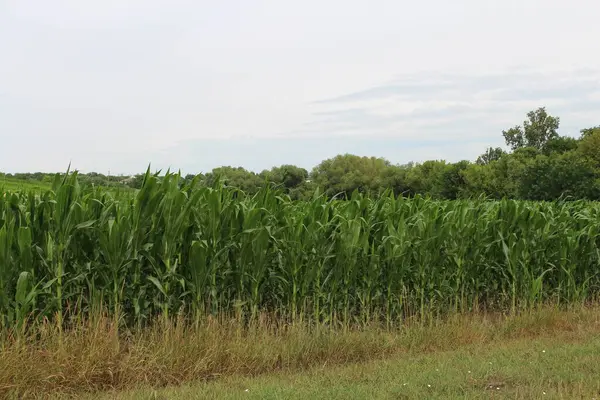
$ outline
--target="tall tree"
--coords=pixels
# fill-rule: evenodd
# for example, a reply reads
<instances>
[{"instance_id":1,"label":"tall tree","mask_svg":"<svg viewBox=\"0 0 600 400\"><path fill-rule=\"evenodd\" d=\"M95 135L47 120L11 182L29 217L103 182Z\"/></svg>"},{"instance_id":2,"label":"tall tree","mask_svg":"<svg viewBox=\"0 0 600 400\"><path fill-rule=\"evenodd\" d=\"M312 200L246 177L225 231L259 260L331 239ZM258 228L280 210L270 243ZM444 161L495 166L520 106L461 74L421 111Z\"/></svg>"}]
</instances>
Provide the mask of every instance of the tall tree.
<instances>
[{"instance_id":1,"label":"tall tree","mask_svg":"<svg viewBox=\"0 0 600 400\"><path fill-rule=\"evenodd\" d=\"M578 146L578 150L582 157L591 160L597 169L599 169L598 173L600 174L600 126L592 128L584 129L581 131L582 135L579 141Z\"/></svg>"},{"instance_id":2,"label":"tall tree","mask_svg":"<svg viewBox=\"0 0 600 400\"><path fill-rule=\"evenodd\" d=\"M412 195L420 194L423 195L430 195L433 197L439 198L443 197L445 183L444 180L444 175L450 165L445 160L428 160L409 169L407 175L407 180L411 196Z\"/></svg>"},{"instance_id":3,"label":"tall tree","mask_svg":"<svg viewBox=\"0 0 600 400\"><path fill-rule=\"evenodd\" d=\"M597 134L600 132L600 125L597 126L583 129L580 131L581 135L581 139L583 139L589 136Z\"/></svg>"},{"instance_id":4,"label":"tall tree","mask_svg":"<svg viewBox=\"0 0 600 400\"><path fill-rule=\"evenodd\" d=\"M504 150L498 147L494 148L490 147L488 148L487 148L486 152L481 155L477 158L476 163L480 165L487 165L491 163L493 161L495 161L499 159L505 154L506 154Z\"/></svg>"},{"instance_id":5,"label":"tall tree","mask_svg":"<svg viewBox=\"0 0 600 400\"><path fill-rule=\"evenodd\" d=\"M370 157L364 157L348 154L344 154L325 160L315 167L311 173L311 177L317 186L321 187L327 195L332 196L338 194L343 194L348 196L355 190L362 192L376 192L382 190L382 183L383 173L390 165L389 161L382 158Z\"/></svg>"},{"instance_id":6,"label":"tall tree","mask_svg":"<svg viewBox=\"0 0 600 400\"><path fill-rule=\"evenodd\" d=\"M471 163L465 159L459 162L447 165L445 170L442 174L440 183L441 189L439 195L443 198L454 200L463 196L465 190L466 184L464 173Z\"/></svg>"},{"instance_id":7,"label":"tall tree","mask_svg":"<svg viewBox=\"0 0 600 400\"><path fill-rule=\"evenodd\" d=\"M525 147L531 147L541 151L549 141L559 137L558 130L560 123L560 119L549 115L544 106L534 111L530 111L527 115L527 120L524 121L523 126L516 126L507 130L502 132L507 145L513 150Z\"/></svg>"},{"instance_id":8,"label":"tall tree","mask_svg":"<svg viewBox=\"0 0 600 400\"><path fill-rule=\"evenodd\" d=\"M261 178L265 179L277 185L280 185L286 189L292 189L297 187L304 183L308 177L308 170L292 165L282 165L278 167L274 167L270 170L265 170L260 173Z\"/></svg>"}]
</instances>

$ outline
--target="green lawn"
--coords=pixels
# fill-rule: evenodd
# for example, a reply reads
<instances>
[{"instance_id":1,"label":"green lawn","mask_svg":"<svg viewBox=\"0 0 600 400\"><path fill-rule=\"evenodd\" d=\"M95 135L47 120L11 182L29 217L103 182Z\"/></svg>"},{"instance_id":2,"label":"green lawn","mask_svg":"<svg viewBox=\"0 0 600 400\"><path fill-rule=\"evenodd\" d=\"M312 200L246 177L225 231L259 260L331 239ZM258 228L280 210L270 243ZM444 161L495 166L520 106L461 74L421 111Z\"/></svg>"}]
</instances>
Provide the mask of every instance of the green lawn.
<instances>
[{"instance_id":1,"label":"green lawn","mask_svg":"<svg viewBox=\"0 0 600 400\"><path fill-rule=\"evenodd\" d=\"M451 351L401 356L386 360L331 368L327 366L301 373L274 373L253 378L235 377L226 377L213 382L158 390L147 389L98 397L94 399L347 399L586 399L600 398L600 337L590 337L584 340L572 341L567 334L560 337L530 340L521 339L491 346L485 345L470 346Z\"/></svg>"}]
</instances>

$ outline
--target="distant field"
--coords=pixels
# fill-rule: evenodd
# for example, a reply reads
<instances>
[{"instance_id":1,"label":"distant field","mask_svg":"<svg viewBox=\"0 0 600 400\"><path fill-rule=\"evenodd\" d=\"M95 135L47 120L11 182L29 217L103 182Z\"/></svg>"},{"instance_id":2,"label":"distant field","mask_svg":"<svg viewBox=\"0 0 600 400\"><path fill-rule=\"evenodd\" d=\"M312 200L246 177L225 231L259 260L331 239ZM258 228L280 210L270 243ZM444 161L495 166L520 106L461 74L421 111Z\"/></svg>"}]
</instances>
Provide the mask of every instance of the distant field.
<instances>
[{"instance_id":1,"label":"distant field","mask_svg":"<svg viewBox=\"0 0 600 400\"><path fill-rule=\"evenodd\" d=\"M39 192L51 189L52 184L50 182L46 182L33 180L27 180L10 177L6 177L0 176L0 191L14 191L25 192L30 191ZM112 192L132 193L136 190L124 185L123 186L115 187L97 186Z\"/></svg>"},{"instance_id":2,"label":"distant field","mask_svg":"<svg viewBox=\"0 0 600 400\"><path fill-rule=\"evenodd\" d=\"M0 177L0 189L4 190L13 191L31 191L29 190L38 191L47 190L51 187L50 183L43 182L39 181L31 181L18 179L10 177Z\"/></svg>"}]
</instances>

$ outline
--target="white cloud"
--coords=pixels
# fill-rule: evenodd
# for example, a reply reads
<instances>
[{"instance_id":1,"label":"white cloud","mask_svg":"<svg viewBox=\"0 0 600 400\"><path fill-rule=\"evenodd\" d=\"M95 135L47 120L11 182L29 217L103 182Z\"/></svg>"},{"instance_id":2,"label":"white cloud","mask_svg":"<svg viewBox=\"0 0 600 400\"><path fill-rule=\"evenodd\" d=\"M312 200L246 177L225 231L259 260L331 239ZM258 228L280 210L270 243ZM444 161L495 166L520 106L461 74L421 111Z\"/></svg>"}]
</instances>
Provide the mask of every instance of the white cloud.
<instances>
[{"instance_id":1,"label":"white cloud","mask_svg":"<svg viewBox=\"0 0 600 400\"><path fill-rule=\"evenodd\" d=\"M515 70L502 74L455 74L441 73L443 78L434 83L430 78L411 75L397 78L390 82L318 102L314 107L325 110L315 112L313 120L308 126L307 132L317 132L323 130L341 135L355 135L359 134L400 138L413 141L425 141L453 137L466 142L479 138L488 138L492 141L503 129L523 122L526 112L544 106L551 114L560 116L569 133L573 133L573 127L579 124L584 126L593 122L595 112L600 111L600 101L594 97L600 88L600 82L597 78L599 70L583 70L536 73L532 71Z\"/></svg>"}]
</instances>

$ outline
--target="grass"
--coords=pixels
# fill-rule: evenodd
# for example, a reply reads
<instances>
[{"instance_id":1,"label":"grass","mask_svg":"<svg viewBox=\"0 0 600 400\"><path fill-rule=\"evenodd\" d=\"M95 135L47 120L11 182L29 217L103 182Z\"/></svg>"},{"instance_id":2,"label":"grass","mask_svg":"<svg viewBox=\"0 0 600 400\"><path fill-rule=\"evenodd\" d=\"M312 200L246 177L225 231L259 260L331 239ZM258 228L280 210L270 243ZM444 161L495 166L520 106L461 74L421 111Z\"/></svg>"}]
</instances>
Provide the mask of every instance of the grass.
<instances>
[{"instance_id":1,"label":"grass","mask_svg":"<svg viewBox=\"0 0 600 400\"><path fill-rule=\"evenodd\" d=\"M452 351L396 356L390 359L331 368L325 365L303 373L277 373L254 378L242 377L230 377L217 382L188 385L160 390L144 389L91 397L91 399L119 399L124 400L147 399L385 399L503 399L587 399L600 398L600 383L597 378L600 373L600 338L592 336L574 342L560 334L556 337L531 340L523 339L510 342L470 346Z\"/></svg>"},{"instance_id":2,"label":"grass","mask_svg":"<svg viewBox=\"0 0 600 400\"><path fill-rule=\"evenodd\" d=\"M302 325L278 326L264 318L255 326L245 329L235 320L208 321L198 326L165 322L137 332L119 332L115 321L107 317L77 323L73 329L61 332L50 322L35 329L36 335L14 335L3 340L0 355L0 398L39 398L53 395L59 398L148 398L158 389L159 398L236 398L241 395L259 398L360 398L369 390L381 398L411 398L429 389L428 398L443 398L480 393L482 397L491 394L482 387L497 382L501 393L524 398L538 389L550 393L588 393L598 387L583 384L600 371L594 367L600 360L600 308L583 308L569 311L546 308L509 317L488 314L462 315L425 324L413 322L400 329L386 330L371 325L349 329L332 329Z\"/></svg>"}]
</instances>

